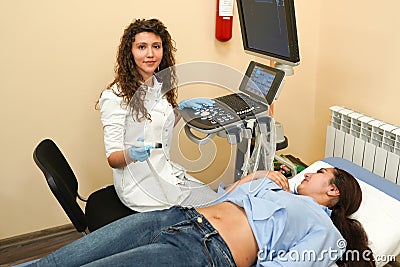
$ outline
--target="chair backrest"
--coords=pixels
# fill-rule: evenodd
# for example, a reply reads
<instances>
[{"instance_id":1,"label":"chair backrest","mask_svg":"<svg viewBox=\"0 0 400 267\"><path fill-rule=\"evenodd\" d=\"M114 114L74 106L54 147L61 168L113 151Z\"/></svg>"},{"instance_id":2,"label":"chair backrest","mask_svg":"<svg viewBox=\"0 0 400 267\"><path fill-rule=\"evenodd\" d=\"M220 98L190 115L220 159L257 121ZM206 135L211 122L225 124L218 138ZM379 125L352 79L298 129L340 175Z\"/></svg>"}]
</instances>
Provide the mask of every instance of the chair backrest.
<instances>
[{"instance_id":1,"label":"chair backrest","mask_svg":"<svg viewBox=\"0 0 400 267\"><path fill-rule=\"evenodd\" d=\"M34 151L33 156L35 162L43 173L52 192L79 233L80 232L85 232L87 227L87 221L84 213L77 201L78 191L78 182L74 173L61 151L53 141L49 139L45 139L38 144Z\"/></svg>"}]
</instances>

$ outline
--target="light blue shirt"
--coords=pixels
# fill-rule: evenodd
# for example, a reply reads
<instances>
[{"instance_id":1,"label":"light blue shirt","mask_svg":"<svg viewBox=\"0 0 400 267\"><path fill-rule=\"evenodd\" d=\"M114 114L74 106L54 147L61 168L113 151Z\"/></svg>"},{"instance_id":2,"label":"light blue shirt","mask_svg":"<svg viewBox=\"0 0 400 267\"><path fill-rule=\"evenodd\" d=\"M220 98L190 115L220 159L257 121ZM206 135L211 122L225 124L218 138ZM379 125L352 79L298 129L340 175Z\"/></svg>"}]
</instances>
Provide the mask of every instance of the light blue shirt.
<instances>
[{"instance_id":1,"label":"light blue shirt","mask_svg":"<svg viewBox=\"0 0 400 267\"><path fill-rule=\"evenodd\" d=\"M220 198L217 202L230 201L244 208L259 248L257 266L329 266L339 258L345 250L343 237L334 225L330 218L331 211L327 207L319 205L313 198L290 193L284 190L268 178L264 178L239 185L231 194L227 193L221 184L218 190Z\"/></svg>"}]
</instances>

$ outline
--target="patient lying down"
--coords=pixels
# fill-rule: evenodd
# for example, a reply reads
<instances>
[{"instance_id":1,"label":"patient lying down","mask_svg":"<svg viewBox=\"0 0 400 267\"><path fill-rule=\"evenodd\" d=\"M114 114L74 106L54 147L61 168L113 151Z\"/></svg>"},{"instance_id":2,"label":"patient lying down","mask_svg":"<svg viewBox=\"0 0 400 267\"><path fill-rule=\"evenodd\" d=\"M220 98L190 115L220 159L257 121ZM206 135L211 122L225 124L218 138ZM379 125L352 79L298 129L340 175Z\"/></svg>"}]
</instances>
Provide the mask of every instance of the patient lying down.
<instances>
[{"instance_id":1,"label":"patient lying down","mask_svg":"<svg viewBox=\"0 0 400 267\"><path fill-rule=\"evenodd\" d=\"M141 213L128 216L99 229L32 264L32 266L225 266L329 266L335 262L340 266L375 266L366 235L361 225L348 217L359 208L362 196L361 190L355 178L343 170L335 168L327 168L311 174L307 174L295 193L289 192L287 179L279 172L257 171L226 188L222 186L218 190L220 197L214 204L207 207L195 209L177 206L164 210ZM353 252L357 249L363 257L353 258L354 253L345 253L346 249Z\"/></svg>"}]
</instances>

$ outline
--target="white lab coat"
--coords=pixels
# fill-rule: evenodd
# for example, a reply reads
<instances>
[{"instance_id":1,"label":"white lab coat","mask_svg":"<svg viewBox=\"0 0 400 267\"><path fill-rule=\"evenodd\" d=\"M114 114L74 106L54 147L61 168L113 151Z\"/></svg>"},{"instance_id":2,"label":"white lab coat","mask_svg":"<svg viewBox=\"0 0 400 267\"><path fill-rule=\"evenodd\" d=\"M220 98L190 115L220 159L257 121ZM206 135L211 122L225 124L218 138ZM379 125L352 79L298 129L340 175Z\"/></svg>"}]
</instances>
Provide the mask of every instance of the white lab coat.
<instances>
[{"instance_id":1,"label":"white lab coat","mask_svg":"<svg viewBox=\"0 0 400 267\"><path fill-rule=\"evenodd\" d=\"M164 209L176 205L181 205L191 192L185 184L190 179L202 184L189 175L185 175L185 170L169 160L169 152L172 140L175 118L172 106L165 97L161 97L161 84L154 79L154 88L149 88L145 98L145 106L151 116L151 120L137 121L135 117L123 103L122 98L117 96L114 92L118 92L117 86L103 92L99 102L104 133L104 140L107 158L113 152L129 148L136 142L139 137L144 137L145 142L151 143L155 142L162 143L163 149L152 149L149 160L142 163L138 161L130 164L124 168L113 169L114 184L118 195L123 203L132 209L140 212Z\"/></svg>"}]
</instances>

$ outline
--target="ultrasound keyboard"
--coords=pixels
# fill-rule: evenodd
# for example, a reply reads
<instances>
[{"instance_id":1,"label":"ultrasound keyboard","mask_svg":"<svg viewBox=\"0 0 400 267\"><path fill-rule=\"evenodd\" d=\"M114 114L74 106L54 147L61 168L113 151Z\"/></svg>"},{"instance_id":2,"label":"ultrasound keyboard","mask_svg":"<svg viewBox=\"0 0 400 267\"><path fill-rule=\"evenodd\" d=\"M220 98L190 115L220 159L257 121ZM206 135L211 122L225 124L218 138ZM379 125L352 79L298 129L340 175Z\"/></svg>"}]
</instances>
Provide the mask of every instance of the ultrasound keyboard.
<instances>
[{"instance_id":1,"label":"ultrasound keyboard","mask_svg":"<svg viewBox=\"0 0 400 267\"><path fill-rule=\"evenodd\" d=\"M261 102L257 101L242 93L239 93L222 96L214 99L216 104L213 106L202 106L201 108L193 109L183 109L182 116L186 123L190 125L191 127L199 129L206 132L214 132L219 131L222 127L231 125L247 118L251 118L268 111L268 105Z\"/></svg>"}]
</instances>

